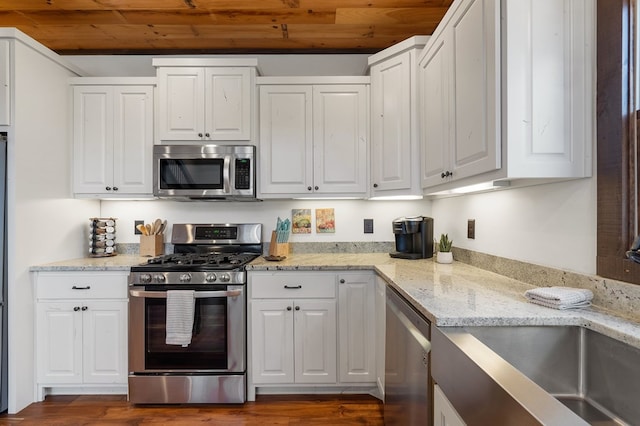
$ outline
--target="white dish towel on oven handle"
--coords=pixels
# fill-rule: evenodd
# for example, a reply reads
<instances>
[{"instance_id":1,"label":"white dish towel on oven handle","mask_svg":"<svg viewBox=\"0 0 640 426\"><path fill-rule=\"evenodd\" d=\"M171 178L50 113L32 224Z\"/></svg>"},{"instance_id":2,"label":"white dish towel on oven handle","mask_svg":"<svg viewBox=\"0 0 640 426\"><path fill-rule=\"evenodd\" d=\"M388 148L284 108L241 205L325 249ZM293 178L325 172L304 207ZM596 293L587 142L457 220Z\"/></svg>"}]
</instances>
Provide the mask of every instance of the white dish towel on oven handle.
<instances>
[{"instance_id":1,"label":"white dish towel on oven handle","mask_svg":"<svg viewBox=\"0 0 640 426\"><path fill-rule=\"evenodd\" d=\"M191 290L168 290L166 302L166 338L165 343L168 345L180 345L184 347L188 346L191 342L194 317L195 301L195 291Z\"/></svg>"}]
</instances>

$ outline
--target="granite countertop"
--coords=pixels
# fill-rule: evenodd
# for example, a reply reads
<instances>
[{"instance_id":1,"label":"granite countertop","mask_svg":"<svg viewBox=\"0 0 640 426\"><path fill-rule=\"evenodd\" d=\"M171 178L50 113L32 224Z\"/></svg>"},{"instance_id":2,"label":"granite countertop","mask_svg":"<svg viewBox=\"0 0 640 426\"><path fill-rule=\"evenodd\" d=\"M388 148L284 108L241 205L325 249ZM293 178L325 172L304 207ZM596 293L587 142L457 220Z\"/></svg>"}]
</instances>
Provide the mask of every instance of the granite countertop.
<instances>
[{"instance_id":1,"label":"granite countertop","mask_svg":"<svg viewBox=\"0 0 640 426\"><path fill-rule=\"evenodd\" d=\"M28 269L32 272L50 272L73 271L129 271L130 267L143 263L146 263L149 257L142 257L135 255L121 255L119 254L115 256L90 258L92 257L73 259L32 266Z\"/></svg>"},{"instance_id":2,"label":"granite countertop","mask_svg":"<svg viewBox=\"0 0 640 426\"><path fill-rule=\"evenodd\" d=\"M434 259L414 260L392 259L385 253L350 254L293 254L280 262L269 262L262 258L256 260L247 268L254 271L351 270L373 269L390 285L407 299L435 325L441 327L458 326L541 325L575 325L584 326L640 348L640 323L623 318L596 306L577 310L557 310L536 305L527 301L522 293L535 286L459 262L451 264L438 264Z\"/></svg>"},{"instance_id":3,"label":"granite countertop","mask_svg":"<svg viewBox=\"0 0 640 426\"><path fill-rule=\"evenodd\" d=\"M435 325L441 327L457 326L542 325L578 325L587 327L640 348L640 323L620 316L597 306L576 310L555 310L527 302L523 295L524 291L535 286L459 262L451 264L437 264L434 259L414 260L393 259L386 253L318 253L314 254L291 254L281 262L272 262L260 257L247 266L247 271L331 271L374 270L390 285L407 299ZM98 258L83 258L32 266L29 271L127 271L131 266L146 262L148 257L120 254L112 257Z\"/></svg>"}]
</instances>

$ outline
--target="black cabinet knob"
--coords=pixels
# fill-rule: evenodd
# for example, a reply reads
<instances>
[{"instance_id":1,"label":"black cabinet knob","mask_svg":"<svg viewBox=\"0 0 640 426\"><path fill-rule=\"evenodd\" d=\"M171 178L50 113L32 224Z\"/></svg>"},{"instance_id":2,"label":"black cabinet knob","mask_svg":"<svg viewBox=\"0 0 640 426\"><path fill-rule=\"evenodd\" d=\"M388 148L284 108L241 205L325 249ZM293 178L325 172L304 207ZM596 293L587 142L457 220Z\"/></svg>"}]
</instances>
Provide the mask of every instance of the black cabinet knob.
<instances>
[{"instance_id":1,"label":"black cabinet knob","mask_svg":"<svg viewBox=\"0 0 640 426\"><path fill-rule=\"evenodd\" d=\"M318 188L320 187L316 186L314 188L316 191L320 189Z\"/></svg>"},{"instance_id":2,"label":"black cabinet knob","mask_svg":"<svg viewBox=\"0 0 640 426\"><path fill-rule=\"evenodd\" d=\"M77 306L72 309L76 312L80 310L80 307L77 307Z\"/></svg>"},{"instance_id":3,"label":"black cabinet knob","mask_svg":"<svg viewBox=\"0 0 640 426\"><path fill-rule=\"evenodd\" d=\"M202 138L203 136L203 134L202 133L198 133L198 137Z\"/></svg>"},{"instance_id":4,"label":"black cabinet knob","mask_svg":"<svg viewBox=\"0 0 640 426\"><path fill-rule=\"evenodd\" d=\"M83 311L85 311L89 308L87 306L83 306L81 309Z\"/></svg>"},{"instance_id":5,"label":"black cabinet knob","mask_svg":"<svg viewBox=\"0 0 640 426\"><path fill-rule=\"evenodd\" d=\"M105 189L108 191L111 191L113 189L109 186L108 185Z\"/></svg>"},{"instance_id":6,"label":"black cabinet knob","mask_svg":"<svg viewBox=\"0 0 640 426\"><path fill-rule=\"evenodd\" d=\"M210 135L209 133L205 133L205 135L207 138L211 136Z\"/></svg>"},{"instance_id":7,"label":"black cabinet knob","mask_svg":"<svg viewBox=\"0 0 640 426\"><path fill-rule=\"evenodd\" d=\"M115 187L114 185L113 189L114 191L118 191L118 187Z\"/></svg>"},{"instance_id":8,"label":"black cabinet knob","mask_svg":"<svg viewBox=\"0 0 640 426\"><path fill-rule=\"evenodd\" d=\"M441 173L441 178L444 178L449 177L453 175L453 173L449 171L448 171Z\"/></svg>"},{"instance_id":9,"label":"black cabinet knob","mask_svg":"<svg viewBox=\"0 0 640 426\"><path fill-rule=\"evenodd\" d=\"M298 307L297 305L295 308L296 311L299 311L300 309L299 305Z\"/></svg>"},{"instance_id":10,"label":"black cabinet knob","mask_svg":"<svg viewBox=\"0 0 640 426\"><path fill-rule=\"evenodd\" d=\"M291 306L287 306L286 310L287 308L287 311L291 311L292 309L292 307Z\"/></svg>"},{"instance_id":11,"label":"black cabinet knob","mask_svg":"<svg viewBox=\"0 0 640 426\"><path fill-rule=\"evenodd\" d=\"M309 186L307 187L308 191L311 191L313 189L311 188L313 187Z\"/></svg>"},{"instance_id":12,"label":"black cabinet knob","mask_svg":"<svg viewBox=\"0 0 640 426\"><path fill-rule=\"evenodd\" d=\"M344 279L340 279L339 283L340 282L341 283L345 283L345 280Z\"/></svg>"},{"instance_id":13,"label":"black cabinet knob","mask_svg":"<svg viewBox=\"0 0 640 426\"><path fill-rule=\"evenodd\" d=\"M377 188L378 186L377 182L376 184L375 182L373 185L374 188Z\"/></svg>"}]
</instances>

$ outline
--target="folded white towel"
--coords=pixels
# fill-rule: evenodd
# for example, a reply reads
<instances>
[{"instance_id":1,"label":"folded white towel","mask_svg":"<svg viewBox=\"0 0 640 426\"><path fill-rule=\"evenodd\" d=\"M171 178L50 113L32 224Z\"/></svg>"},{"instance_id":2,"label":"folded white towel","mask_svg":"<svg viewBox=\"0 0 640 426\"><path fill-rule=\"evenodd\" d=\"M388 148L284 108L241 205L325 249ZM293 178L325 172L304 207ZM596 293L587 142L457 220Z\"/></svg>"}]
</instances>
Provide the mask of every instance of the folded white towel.
<instances>
[{"instance_id":1,"label":"folded white towel","mask_svg":"<svg viewBox=\"0 0 640 426\"><path fill-rule=\"evenodd\" d=\"M593 298L593 294L590 290L586 289L563 287L541 287L525 291L524 295L531 302L555 309L570 309L586 307L590 306Z\"/></svg>"},{"instance_id":2,"label":"folded white towel","mask_svg":"<svg viewBox=\"0 0 640 426\"><path fill-rule=\"evenodd\" d=\"M166 304L166 336L165 343L168 345L181 345L186 348L191 342L194 316L195 300L195 292L192 290L168 290Z\"/></svg>"}]
</instances>

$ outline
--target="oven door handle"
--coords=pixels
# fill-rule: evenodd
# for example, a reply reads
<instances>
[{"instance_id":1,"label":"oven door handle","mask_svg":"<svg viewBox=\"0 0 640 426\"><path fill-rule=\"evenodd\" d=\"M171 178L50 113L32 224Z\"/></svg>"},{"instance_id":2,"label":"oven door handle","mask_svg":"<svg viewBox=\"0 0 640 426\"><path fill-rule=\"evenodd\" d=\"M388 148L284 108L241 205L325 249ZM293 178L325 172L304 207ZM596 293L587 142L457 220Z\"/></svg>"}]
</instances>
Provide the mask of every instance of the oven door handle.
<instances>
[{"instance_id":1,"label":"oven door handle","mask_svg":"<svg viewBox=\"0 0 640 426\"><path fill-rule=\"evenodd\" d=\"M242 295L242 290L232 290L228 291L199 291L195 292L194 297L197 298L211 298L232 297L236 297ZM152 291L130 290L129 292L132 297L155 298L166 298L167 296L166 291Z\"/></svg>"}]
</instances>

